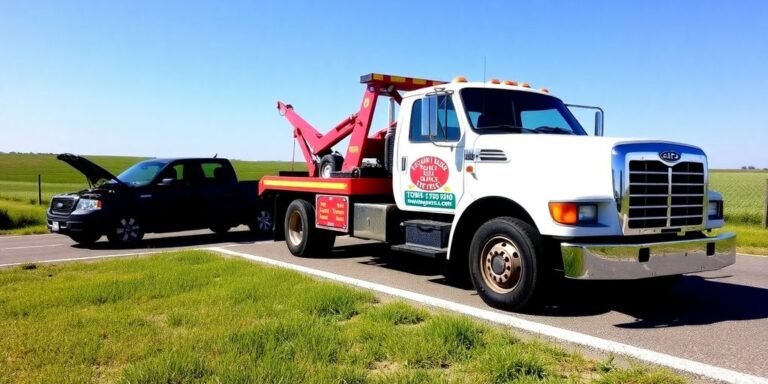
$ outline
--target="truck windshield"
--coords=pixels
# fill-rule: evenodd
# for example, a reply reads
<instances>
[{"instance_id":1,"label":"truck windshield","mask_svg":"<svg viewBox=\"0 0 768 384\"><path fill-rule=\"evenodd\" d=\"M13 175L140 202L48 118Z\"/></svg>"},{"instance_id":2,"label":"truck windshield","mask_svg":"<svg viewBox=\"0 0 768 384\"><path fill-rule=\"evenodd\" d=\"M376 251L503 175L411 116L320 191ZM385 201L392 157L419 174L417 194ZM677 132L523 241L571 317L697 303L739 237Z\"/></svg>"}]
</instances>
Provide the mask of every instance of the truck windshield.
<instances>
[{"instance_id":1,"label":"truck windshield","mask_svg":"<svg viewBox=\"0 0 768 384\"><path fill-rule=\"evenodd\" d=\"M117 176L119 180L126 184L134 186L143 186L149 184L155 177L168 163L167 161L157 160L148 160L135 164Z\"/></svg>"},{"instance_id":2,"label":"truck windshield","mask_svg":"<svg viewBox=\"0 0 768 384\"><path fill-rule=\"evenodd\" d=\"M586 135L585 131L563 103L555 97L531 92L489 88L467 88L460 91L463 104L472 128L479 133L498 133L502 132L581 135Z\"/></svg>"}]
</instances>

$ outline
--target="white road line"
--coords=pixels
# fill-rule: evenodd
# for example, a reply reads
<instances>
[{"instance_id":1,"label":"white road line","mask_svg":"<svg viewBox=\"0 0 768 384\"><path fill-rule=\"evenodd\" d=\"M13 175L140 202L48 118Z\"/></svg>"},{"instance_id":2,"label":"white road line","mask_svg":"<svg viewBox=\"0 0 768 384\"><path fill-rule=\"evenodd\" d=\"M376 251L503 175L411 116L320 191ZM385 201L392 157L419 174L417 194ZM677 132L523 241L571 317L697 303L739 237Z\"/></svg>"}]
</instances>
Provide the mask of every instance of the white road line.
<instances>
[{"instance_id":1,"label":"white road line","mask_svg":"<svg viewBox=\"0 0 768 384\"><path fill-rule=\"evenodd\" d=\"M31 246L22 246L16 247L4 248L0 249L1 250L13 250L26 249L39 248L54 247L58 246L67 245L62 243L60 244L43 245Z\"/></svg>"},{"instance_id":2,"label":"white road line","mask_svg":"<svg viewBox=\"0 0 768 384\"><path fill-rule=\"evenodd\" d=\"M270 243L274 241L270 240L268 241L262 241L250 243L241 243L224 245L220 245L215 248L229 248L243 246L258 244L270 242ZM208 250L207 246L206 248L197 248L195 249L204 250Z\"/></svg>"},{"instance_id":3,"label":"white road line","mask_svg":"<svg viewBox=\"0 0 768 384\"><path fill-rule=\"evenodd\" d=\"M768 384L768 379L674 356L584 334L547 325L505 314L461 304L417 293L370 282L311 268L275 260L270 258L243 253L217 247L210 247L205 249L295 271L383 293L470 316L534 333L612 353L617 353L655 364L728 383L753 383Z\"/></svg>"},{"instance_id":4,"label":"white road line","mask_svg":"<svg viewBox=\"0 0 768 384\"><path fill-rule=\"evenodd\" d=\"M143 252L116 254L68 258L48 260L29 261L4 264L0 264L0 267L7 267L32 264L41 263L49 263L92 260L96 259L111 258L146 255L168 252L187 250L209 250L209 248L193 248L187 247L185 248L174 248ZM222 248L220 249L242 246L274 242L271 240L264 241L260 241L247 243L229 244L220 245L215 248ZM14 249L27 248L25 247L18 247ZM66 244L58 244L54 246L65 245ZM46 246L36 246L39 247L48 247ZM15 248L6 248L10 250Z\"/></svg>"},{"instance_id":5,"label":"white road line","mask_svg":"<svg viewBox=\"0 0 768 384\"><path fill-rule=\"evenodd\" d=\"M178 251L171 248L171 250L164 250L145 252L105 255L82 257L68 258L48 260L32 261L18 262L16 263L0 264L0 267L7 267L32 264L51 263L63 262L78 261L96 260L97 259L112 258L147 255L173 251Z\"/></svg>"},{"instance_id":6,"label":"white road line","mask_svg":"<svg viewBox=\"0 0 768 384\"><path fill-rule=\"evenodd\" d=\"M0 236L0 239L19 238L29 238L33 237L50 236L57 235L53 233L47 233L45 234L41 234L21 235L6 235Z\"/></svg>"}]
</instances>

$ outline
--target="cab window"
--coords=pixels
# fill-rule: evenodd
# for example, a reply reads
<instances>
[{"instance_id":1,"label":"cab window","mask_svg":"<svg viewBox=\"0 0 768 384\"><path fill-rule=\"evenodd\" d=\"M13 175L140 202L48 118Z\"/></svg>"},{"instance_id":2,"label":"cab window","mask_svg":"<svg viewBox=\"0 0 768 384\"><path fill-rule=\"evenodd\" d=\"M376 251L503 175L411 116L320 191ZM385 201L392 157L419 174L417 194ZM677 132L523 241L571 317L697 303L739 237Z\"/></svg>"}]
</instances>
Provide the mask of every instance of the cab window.
<instances>
[{"instance_id":1,"label":"cab window","mask_svg":"<svg viewBox=\"0 0 768 384\"><path fill-rule=\"evenodd\" d=\"M551 108L549 109L535 110L521 111L520 114L522 127L528 129L536 129L540 127L550 127L561 128L569 131L571 130L570 126L561 113L557 109Z\"/></svg>"},{"instance_id":2,"label":"cab window","mask_svg":"<svg viewBox=\"0 0 768 384\"><path fill-rule=\"evenodd\" d=\"M438 96L437 133L431 140L444 142L447 141L458 141L461 135L456 111L450 96ZM422 134L421 126L422 114L422 99L419 99L414 102L411 113L411 121L409 135L410 142L430 142L430 137Z\"/></svg>"},{"instance_id":3,"label":"cab window","mask_svg":"<svg viewBox=\"0 0 768 384\"><path fill-rule=\"evenodd\" d=\"M228 169L222 163L218 162L202 162L201 166L204 176L205 182L222 182L230 180L233 178L231 174Z\"/></svg>"}]
</instances>

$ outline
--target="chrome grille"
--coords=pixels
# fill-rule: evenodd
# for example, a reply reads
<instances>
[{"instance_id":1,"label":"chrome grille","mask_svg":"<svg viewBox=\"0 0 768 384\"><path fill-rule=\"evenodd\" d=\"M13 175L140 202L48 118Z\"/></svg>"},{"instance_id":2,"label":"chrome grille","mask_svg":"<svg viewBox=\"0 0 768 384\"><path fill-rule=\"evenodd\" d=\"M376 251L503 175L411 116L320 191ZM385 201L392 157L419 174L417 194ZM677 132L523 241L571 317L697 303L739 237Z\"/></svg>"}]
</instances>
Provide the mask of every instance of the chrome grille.
<instances>
[{"instance_id":1,"label":"chrome grille","mask_svg":"<svg viewBox=\"0 0 768 384\"><path fill-rule=\"evenodd\" d=\"M704 220L706 183L704 163L687 161L670 166L658 160L630 160L629 165L628 196L629 204L627 218L627 227L631 229L662 228L677 228L702 225Z\"/></svg>"},{"instance_id":2,"label":"chrome grille","mask_svg":"<svg viewBox=\"0 0 768 384\"><path fill-rule=\"evenodd\" d=\"M76 200L72 198L66 198L54 197L51 202L50 208L52 213L59 214L69 214L73 210L74 206Z\"/></svg>"}]
</instances>

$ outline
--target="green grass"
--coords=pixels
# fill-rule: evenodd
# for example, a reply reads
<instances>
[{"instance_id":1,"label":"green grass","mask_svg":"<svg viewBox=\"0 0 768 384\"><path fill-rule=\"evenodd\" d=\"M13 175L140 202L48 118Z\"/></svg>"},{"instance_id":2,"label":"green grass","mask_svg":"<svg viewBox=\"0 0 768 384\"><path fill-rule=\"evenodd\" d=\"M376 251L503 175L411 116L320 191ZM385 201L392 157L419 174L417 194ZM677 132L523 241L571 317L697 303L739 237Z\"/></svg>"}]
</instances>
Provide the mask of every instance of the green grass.
<instances>
[{"instance_id":1,"label":"green grass","mask_svg":"<svg viewBox=\"0 0 768 384\"><path fill-rule=\"evenodd\" d=\"M201 251L186 251L141 258L56 266L30 265L0 272L0 321L3 325L3 336L0 340L0 383L52 382L192 383L421 383L594 382L677 383L684 379L665 370L633 365L625 369L590 360L541 341L522 341L505 328L494 327L465 318L426 311L401 302L380 303L372 293L312 279L287 270L270 268Z\"/></svg>"},{"instance_id":2,"label":"green grass","mask_svg":"<svg viewBox=\"0 0 768 384\"><path fill-rule=\"evenodd\" d=\"M38 207L38 193L37 174L42 176L42 207L48 207L52 196L63 193L79 191L88 187L85 177L67 164L56 159L54 154L0 154L0 234L22 234L43 233L47 231L44 225L45 208ZM288 162L252 162L236 160L232 162L240 180L257 180L265 175L274 174L281 170L292 170L292 165ZM117 174L142 159L137 157L99 156L85 156L90 160L102 166L111 172ZM18 218L21 214L25 219L28 212L37 212L37 218L29 222L22 220L4 220L4 216ZM296 170L306 169L302 162L294 165ZM13 206L4 214L2 210L9 204ZM3 224L8 222L15 224L9 227Z\"/></svg>"},{"instance_id":3,"label":"green grass","mask_svg":"<svg viewBox=\"0 0 768 384\"><path fill-rule=\"evenodd\" d=\"M43 183L60 184L72 184L87 185L84 176L64 162L57 160L55 154L8 154L0 153L0 181L10 181L34 184L36 192L37 175L41 174ZM267 174L275 174L277 170L291 170L291 162L258 162L233 160L232 163L239 177L244 180L253 180L258 179ZM118 174L137 162L147 158L134 157L87 155L83 156L114 174ZM301 161L295 164L297 170L306 169Z\"/></svg>"},{"instance_id":4,"label":"green grass","mask_svg":"<svg viewBox=\"0 0 768 384\"><path fill-rule=\"evenodd\" d=\"M26 203L34 205L38 204L38 197L37 182L5 181L0 180L0 200L7 200ZM52 196L67 192L74 192L88 188L86 180L80 183L42 183L42 199L43 205L49 205Z\"/></svg>"},{"instance_id":5,"label":"green grass","mask_svg":"<svg viewBox=\"0 0 768 384\"><path fill-rule=\"evenodd\" d=\"M39 226L45 225L45 207L20 202L0 200L0 231L10 230L19 228Z\"/></svg>"},{"instance_id":6,"label":"green grass","mask_svg":"<svg viewBox=\"0 0 768 384\"><path fill-rule=\"evenodd\" d=\"M38 202L37 176L41 175L42 181L43 203L47 204L52 196L59 193L76 191L87 188L88 184L84 176L69 165L56 159L54 154L8 154L0 153L0 199L32 203ZM240 180L256 180L265 175L276 174L280 170L292 170L291 162L257 162L233 160L232 163ZM144 159L139 157L97 156L84 155L90 160L103 167L114 174L118 174L137 162ZM293 167L297 170L305 170L304 162L298 162Z\"/></svg>"},{"instance_id":7,"label":"green grass","mask_svg":"<svg viewBox=\"0 0 768 384\"><path fill-rule=\"evenodd\" d=\"M754 171L714 171L710 173L710 188L723 194L725 201L725 218L727 222L735 224L745 224L760 225L762 221L761 213L763 209L766 187L766 181L768 178L768 172Z\"/></svg>"},{"instance_id":8,"label":"green grass","mask_svg":"<svg viewBox=\"0 0 768 384\"><path fill-rule=\"evenodd\" d=\"M758 255L768 255L768 229L761 228L757 226L741 224L726 224L726 226L722 229L714 231L714 233L731 232L735 232L737 236L737 252Z\"/></svg>"},{"instance_id":9,"label":"green grass","mask_svg":"<svg viewBox=\"0 0 768 384\"><path fill-rule=\"evenodd\" d=\"M47 206L52 196L59 193L76 191L87 187L87 183L82 175L64 163L55 159L55 154L0 154L0 210L10 201L30 205L36 204L38 199L37 186L37 173L43 174L43 205ZM739 251L743 252L768 255L768 230L759 229L765 184L768 172L762 171L729 171L715 170L710 173L710 188L723 193L726 201L725 215L729 230L736 231L739 238ZM250 162L234 160L233 164L241 180L254 180L268 174L275 174L280 170L291 170L290 162ZM32 212L39 212L39 218L35 223L19 227L15 226L11 228L2 227L3 213L0 211L0 234L21 234L44 233L48 230L43 224L44 210L35 210L27 209L20 205L15 205L7 210L6 215L22 216ZM142 158L136 157L96 156L85 156L114 173L118 173ZM294 164L297 171L306 169L302 162ZM16 219L13 223L24 223Z\"/></svg>"}]
</instances>

